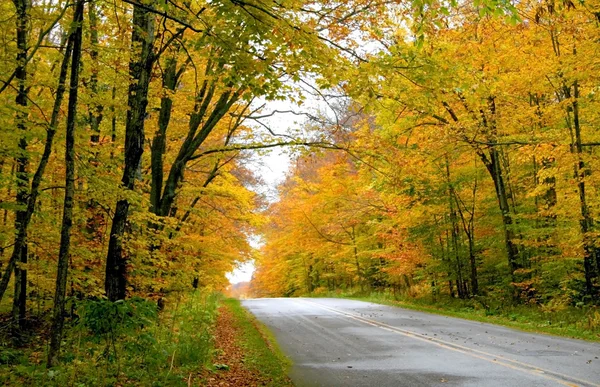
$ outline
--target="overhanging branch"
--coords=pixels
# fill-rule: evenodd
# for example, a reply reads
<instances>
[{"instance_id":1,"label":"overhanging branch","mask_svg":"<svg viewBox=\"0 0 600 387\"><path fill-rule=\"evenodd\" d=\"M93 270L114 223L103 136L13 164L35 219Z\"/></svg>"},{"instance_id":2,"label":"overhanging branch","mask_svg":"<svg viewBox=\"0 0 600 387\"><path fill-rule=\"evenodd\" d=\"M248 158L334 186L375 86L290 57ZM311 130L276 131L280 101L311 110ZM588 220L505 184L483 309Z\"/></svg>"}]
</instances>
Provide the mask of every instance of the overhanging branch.
<instances>
[{"instance_id":1,"label":"overhanging branch","mask_svg":"<svg viewBox=\"0 0 600 387\"><path fill-rule=\"evenodd\" d=\"M195 160L207 155L217 153L222 153L235 151L250 150L266 149L278 147L293 146L305 146L319 148L339 150L344 150L346 149L334 144L325 142L295 141L290 141L286 142L282 142L267 144L252 144L232 146L212 149L204 151L189 158L189 160Z\"/></svg>"},{"instance_id":2,"label":"overhanging branch","mask_svg":"<svg viewBox=\"0 0 600 387\"><path fill-rule=\"evenodd\" d=\"M166 12L157 10L150 6L145 5L137 1L133 0L123 0L124 2L141 8L149 12L162 16L179 24L195 32L200 33L204 32L204 30L196 28L187 22L180 19L174 16L170 15ZM197 16L204 11L204 8L196 15Z\"/></svg>"}]
</instances>

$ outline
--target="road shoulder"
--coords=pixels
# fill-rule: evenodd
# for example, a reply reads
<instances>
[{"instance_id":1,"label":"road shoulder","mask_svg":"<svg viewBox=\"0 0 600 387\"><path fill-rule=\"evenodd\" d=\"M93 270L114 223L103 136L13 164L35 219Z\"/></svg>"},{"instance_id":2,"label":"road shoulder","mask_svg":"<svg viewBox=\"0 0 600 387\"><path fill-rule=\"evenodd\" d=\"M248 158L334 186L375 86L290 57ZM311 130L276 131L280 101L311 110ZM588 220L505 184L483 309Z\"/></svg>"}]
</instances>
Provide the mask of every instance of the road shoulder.
<instances>
[{"instance_id":1,"label":"road shoulder","mask_svg":"<svg viewBox=\"0 0 600 387\"><path fill-rule=\"evenodd\" d=\"M221 305L215 331L215 353L212 370L204 378L205 385L211 386L293 386L287 374L290 363L279 349L273 337L266 327L257 321L255 317L242 307L239 301L234 299L225 299Z\"/></svg>"},{"instance_id":2,"label":"road shoulder","mask_svg":"<svg viewBox=\"0 0 600 387\"><path fill-rule=\"evenodd\" d=\"M473 308L468 305L454 306L448 309L436 304L427 305L415 303L404 300L396 300L378 295L364 297L348 296L328 293L321 296L307 296L307 298L335 298L367 302L437 315L452 317L510 328L526 332L566 338L577 339L593 342L600 342L600 325L596 324L589 326L592 319L600 319L600 310L593 310L587 318L583 318L575 323L571 321L565 322L555 316L547 316L542 313L530 313L526 315L521 315L517 312L507 312L500 314L488 314L485 310Z\"/></svg>"}]
</instances>

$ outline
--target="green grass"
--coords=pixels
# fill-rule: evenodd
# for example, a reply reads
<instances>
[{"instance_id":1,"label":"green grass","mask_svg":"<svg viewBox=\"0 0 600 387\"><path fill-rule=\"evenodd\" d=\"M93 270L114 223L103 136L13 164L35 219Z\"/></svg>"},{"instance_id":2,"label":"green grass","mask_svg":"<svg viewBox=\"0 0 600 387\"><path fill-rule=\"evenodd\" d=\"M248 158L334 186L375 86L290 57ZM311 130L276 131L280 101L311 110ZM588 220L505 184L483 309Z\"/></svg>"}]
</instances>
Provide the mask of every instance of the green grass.
<instances>
[{"instance_id":1,"label":"green grass","mask_svg":"<svg viewBox=\"0 0 600 387\"><path fill-rule=\"evenodd\" d=\"M600 309L596 307L565 307L558 310L545 310L539 306L517 305L502 305L498 304L491 306L483 299L460 300L447 297L439 297L436 301L429 297L413 298L406 296L395 297L390 293L373 292L365 295L358 292L330 292L317 295L317 297L328 297L352 299L399 307L408 309L500 325L525 331L593 341L600 341Z\"/></svg>"},{"instance_id":2,"label":"green grass","mask_svg":"<svg viewBox=\"0 0 600 387\"><path fill-rule=\"evenodd\" d=\"M228 299L223 302L232 312L234 317L234 324L239 328L242 333L238 338L238 342L244 353L244 364L251 369L258 371L262 376L270 380L269 386L294 386L286 375L290 364L289 360L285 357L279 348L272 334L264 325L257 321L253 315L241 306L239 300L233 299Z\"/></svg>"},{"instance_id":3,"label":"green grass","mask_svg":"<svg viewBox=\"0 0 600 387\"><path fill-rule=\"evenodd\" d=\"M105 300L84 302L77 309L79 318L67 327L59 365L51 369L46 369L46 339L41 336L32 340L23 348L12 348L8 345L0 346L0 385L15 386L23 385L56 386L114 386L123 385L146 386L187 386L189 380L199 381L199 376L212 359L213 329L216 318L218 295L195 292L176 294L161 315L156 315L156 302L131 299L125 302L111 303Z\"/></svg>"}]
</instances>

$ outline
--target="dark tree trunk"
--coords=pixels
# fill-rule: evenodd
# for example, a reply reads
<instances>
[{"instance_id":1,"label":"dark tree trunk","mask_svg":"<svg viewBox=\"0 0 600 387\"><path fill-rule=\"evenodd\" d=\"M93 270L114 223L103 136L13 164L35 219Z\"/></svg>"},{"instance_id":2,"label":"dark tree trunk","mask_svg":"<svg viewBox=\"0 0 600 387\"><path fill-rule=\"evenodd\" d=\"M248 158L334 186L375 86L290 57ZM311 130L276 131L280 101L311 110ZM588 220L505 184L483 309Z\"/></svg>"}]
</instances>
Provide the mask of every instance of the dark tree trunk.
<instances>
[{"instance_id":1,"label":"dark tree trunk","mask_svg":"<svg viewBox=\"0 0 600 387\"><path fill-rule=\"evenodd\" d=\"M91 166L96 167L99 162L98 158L101 133L100 126L103 119L104 106L98 100L98 75L99 71L98 50L99 41L98 34L98 11L96 5L96 1L90 1L88 7L88 16L90 32L90 48L89 52L91 60L91 73L89 85L92 101L88 108L89 121L91 133L90 138L90 143L92 151L92 156L89 161ZM97 201L92 197L87 204L87 209L89 212L86 227L90 239L100 240L104 237L103 226L106 223L104 211L99 211Z\"/></svg>"},{"instance_id":2,"label":"dark tree trunk","mask_svg":"<svg viewBox=\"0 0 600 387\"><path fill-rule=\"evenodd\" d=\"M470 269L470 275L471 295L478 295L478 284L477 263L475 251L475 235L474 231L475 209L477 186L477 179L475 179L472 192L472 205L470 210L460 198L457 192L453 188L452 190L453 196L456 203L456 207L460 216L463 227L463 230L468 242L469 259Z\"/></svg>"},{"instance_id":3,"label":"dark tree trunk","mask_svg":"<svg viewBox=\"0 0 600 387\"><path fill-rule=\"evenodd\" d=\"M23 268L15 268L14 294L13 299L13 308L12 312L13 318L17 323L14 327L13 333L15 338L19 338L18 332L23 328L26 320L27 288L27 270ZM26 265L28 258L28 247L26 243L21 247L20 256L20 263Z\"/></svg>"},{"instance_id":4,"label":"dark tree trunk","mask_svg":"<svg viewBox=\"0 0 600 387\"><path fill-rule=\"evenodd\" d=\"M596 290L593 283L593 279L597 276L596 269L600 270L600 261L595 269L593 262L598 254L597 250L589 234L592 230L594 222L587 203L585 179L590 173L582 157L583 150L579 112L578 97L579 99L579 90L577 80L573 85L573 92L571 96L570 88L565 87L565 93L567 98L574 98L571 104L572 122L571 126L574 133L573 143L570 150L578 155L578 161L574 168L574 175L578 182L578 189L579 193L581 217L580 224L580 228L583 235L584 263L584 271L587 294L596 296Z\"/></svg>"},{"instance_id":5,"label":"dark tree trunk","mask_svg":"<svg viewBox=\"0 0 600 387\"><path fill-rule=\"evenodd\" d=\"M509 268L514 282L514 272L522 267L519 262L519 249L515 242L515 233L513 229L513 219L508 199L508 194L500 160L500 155L496 145L494 144L497 140L497 131L495 119L496 111L495 99L493 96L488 98L487 115L484 109L480 109L481 119L480 123L482 127L486 129L489 144L487 148L489 155L477 145L476 152L488 171L493 181L499 206L502 216L508 260ZM443 106L450 115L453 121L458 123L459 119L448 103L443 102ZM467 103L461 98L463 105ZM470 139L466 138L464 139L470 142ZM443 120L447 124L449 121Z\"/></svg>"},{"instance_id":6,"label":"dark tree trunk","mask_svg":"<svg viewBox=\"0 0 600 387\"><path fill-rule=\"evenodd\" d=\"M190 117L188 133L170 170L166 181L164 187L160 201L160 205L157 209L156 214L160 216L171 216L177 192L177 188L184 176L186 166L189 161L193 159L194 153L201 146L220 120L223 118L240 97L242 92L241 89L235 92L227 91L223 92L215 103L213 110L208 115L209 105L212 100L216 86L213 85L206 91L204 86L198 96L198 101L193 112Z\"/></svg>"},{"instance_id":7,"label":"dark tree trunk","mask_svg":"<svg viewBox=\"0 0 600 387\"><path fill-rule=\"evenodd\" d=\"M111 115L111 159L114 158L114 148L116 141L116 127L117 121L115 105L116 97L116 86L112 86L112 94L111 99L112 97L112 102L110 107Z\"/></svg>"},{"instance_id":8,"label":"dark tree trunk","mask_svg":"<svg viewBox=\"0 0 600 387\"><path fill-rule=\"evenodd\" d=\"M16 56L17 66L15 74L18 84L16 100L17 108L16 121L18 131L26 132L27 111L26 113L28 89L27 83L27 69L26 64L29 15L29 2L25 0L13 0L17 15L16 24L17 46L18 51ZM27 151L27 141L24 134L19 141L19 153L16 158L16 168L17 188L16 201L20 208L16 213L15 224L16 230L20 230L25 222L28 190L27 189L29 178L27 173L29 161ZM23 236L23 244L14 246L13 251L0 285L0 301L7 288L13 269L17 278L15 284L15 292L13 306L13 315L18 321L22 321L19 311L20 307L19 303L26 299L19 296L21 280L26 284L26 272L17 268L17 262L22 261L22 247L27 236Z\"/></svg>"},{"instance_id":9,"label":"dark tree trunk","mask_svg":"<svg viewBox=\"0 0 600 387\"><path fill-rule=\"evenodd\" d=\"M128 190L133 190L137 171L140 163L144 145L144 123L148 101L148 91L152 70L157 56L153 53L155 34L155 15L143 7L134 6L133 17L132 51L129 69L131 80L128 92L128 108L126 126L124 172L122 178L122 187ZM122 199L117 202L110 235L106 266L105 289L107 296L112 302L126 297L126 263L123 248L123 240L130 204L127 199Z\"/></svg>"},{"instance_id":10,"label":"dark tree trunk","mask_svg":"<svg viewBox=\"0 0 600 387\"><path fill-rule=\"evenodd\" d=\"M18 130L23 132L27 130L25 124L27 117L26 109L28 96L26 59L28 47L27 45L29 16L29 2L25 0L13 0L17 11L17 61L16 78L18 82L18 92L15 103L20 107L16 117ZM17 230L26 223L26 213L29 179L28 171L29 159L27 152L27 140L24 135L19 142L19 154L17 158L17 191L16 202L22 208L17 211L15 225ZM27 261L26 250L24 246L14 247L17 252L14 263L19 262L24 266L15 265L15 289L13 301L13 316L18 322L18 327L22 326L25 320L27 281L27 273L25 267Z\"/></svg>"},{"instance_id":11,"label":"dark tree trunk","mask_svg":"<svg viewBox=\"0 0 600 387\"><path fill-rule=\"evenodd\" d=\"M98 74L99 70L98 59L98 46L99 42L98 33L98 12L96 6L95 1L90 1L88 7L88 14L90 33L90 42L91 72L90 81L89 85L93 102L89 107L89 117L91 133L90 140L92 147L97 146L100 140L100 125L103 118L103 114L104 106L97 101L98 95Z\"/></svg>"},{"instance_id":12,"label":"dark tree trunk","mask_svg":"<svg viewBox=\"0 0 600 387\"><path fill-rule=\"evenodd\" d=\"M456 279L459 298L466 298L468 295L464 287L463 274L463 264L460 256L459 245L459 228L456 208L454 207L455 195L451 180L449 161L446 156L446 176L448 187L447 192L448 196L449 216L451 229L452 249L454 253L457 277Z\"/></svg>"},{"instance_id":13,"label":"dark tree trunk","mask_svg":"<svg viewBox=\"0 0 600 387\"><path fill-rule=\"evenodd\" d=\"M490 159L486 166L493 180L498 203L502 215L503 225L505 236L505 243L507 251L509 267L512 276L514 277L515 271L522 267L519 261L519 247L514 243L515 235L513 228L513 220L502 170L499 158L499 154L495 146L490 146Z\"/></svg>"},{"instance_id":14,"label":"dark tree trunk","mask_svg":"<svg viewBox=\"0 0 600 387\"><path fill-rule=\"evenodd\" d=\"M178 82L177 61L176 52L174 57L167 59L166 63L166 67L164 71L163 86L165 93L161 99L161 105L159 114L158 127L152 142L151 153L151 169L152 173L151 192L150 203L151 201L151 212L156 213L160 206L160 201L162 193L163 179L164 174L163 157L166 150L166 135L171 116L173 102L170 93L174 92Z\"/></svg>"},{"instance_id":15,"label":"dark tree trunk","mask_svg":"<svg viewBox=\"0 0 600 387\"><path fill-rule=\"evenodd\" d=\"M27 200L27 206L20 220L16 225L17 231L14 244L14 249L7 268L0 283L0 301L6 290L10 279L10 275L15 264L20 258L20 254L24 249L26 243L28 227L35 209L36 204L42 179L51 154L53 141L59 120L60 108L64 96L66 79L72 48L72 40L69 38L61 66L55 100L52 112L51 121L47 129L46 140L43 153L37 168L36 172L33 177L30 191Z\"/></svg>"},{"instance_id":16,"label":"dark tree trunk","mask_svg":"<svg viewBox=\"0 0 600 387\"><path fill-rule=\"evenodd\" d=\"M472 234L468 234L469 252L469 258L471 273L471 289L472 295L476 295L479 293L478 282L477 264L474 246L474 242Z\"/></svg>"},{"instance_id":17,"label":"dark tree trunk","mask_svg":"<svg viewBox=\"0 0 600 387\"><path fill-rule=\"evenodd\" d=\"M73 42L73 51L72 56L66 131L65 162L66 171L65 182L65 192L60 245L59 251L53 313L53 322L51 330L51 337L48 355L48 367L55 365L58 361L63 331L66 288L69 263L70 240L72 223L73 205L75 189L75 127L77 112L79 73L81 55L84 0L78 0L75 7L74 23L76 27L74 34L70 38Z\"/></svg>"}]
</instances>

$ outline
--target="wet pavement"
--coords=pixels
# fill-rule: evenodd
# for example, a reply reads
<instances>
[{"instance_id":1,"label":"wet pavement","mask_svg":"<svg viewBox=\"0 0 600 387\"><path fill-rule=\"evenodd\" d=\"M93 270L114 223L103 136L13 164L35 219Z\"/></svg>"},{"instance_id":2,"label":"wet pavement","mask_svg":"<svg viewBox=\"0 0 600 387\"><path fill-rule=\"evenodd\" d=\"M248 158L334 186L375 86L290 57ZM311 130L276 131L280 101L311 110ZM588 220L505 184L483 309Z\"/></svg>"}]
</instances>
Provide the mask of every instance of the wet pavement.
<instances>
[{"instance_id":1,"label":"wet pavement","mask_svg":"<svg viewBox=\"0 0 600 387\"><path fill-rule=\"evenodd\" d=\"M294 362L289 375L297 386L377 386L503 386L600 386L600 344L577 340L523 332L494 325L352 300L328 299L277 298L244 300L242 304L273 332L282 350Z\"/></svg>"}]
</instances>

